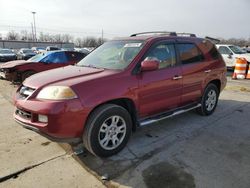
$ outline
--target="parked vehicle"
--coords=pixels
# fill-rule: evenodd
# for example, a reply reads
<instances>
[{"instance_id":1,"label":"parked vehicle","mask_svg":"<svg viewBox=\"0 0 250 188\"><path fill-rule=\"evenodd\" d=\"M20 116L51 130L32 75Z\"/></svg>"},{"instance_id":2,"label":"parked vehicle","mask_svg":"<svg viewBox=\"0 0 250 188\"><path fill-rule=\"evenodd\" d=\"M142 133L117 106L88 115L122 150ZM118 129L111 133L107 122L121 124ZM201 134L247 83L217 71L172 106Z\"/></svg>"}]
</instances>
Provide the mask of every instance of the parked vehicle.
<instances>
[{"instance_id":1,"label":"parked vehicle","mask_svg":"<svg viewBox=\"0 0 250 188\"><path fill-rule=\"evenodd\" d=\"M4 64L0 65L0 77L11 81L18 82L23 81L28 77L36 73L55 68L62 67L69 65L72 65L80 61L81 59L85 57L85 54L77 52L61 51L50 51L52 52L48 52L41 54L39 54L33 57L26 61L24 60L11 61Z\"/></svg>"},{"instance_id":2,"label":"parked vehicle","mask_svg":"<svg viewBox=\"0 0 250 188\"><path fill-rule=\"evenodd\" d=\"M18 59L17 58L16 54L11 50L9 49L0 49L0 62L5 62L10 61Z\"/></svg>"},{"instance_id":3,"label":"parked vehicle","mask_svg":"<svg viewBox=\"0 0 250 188\"><path fill-rule=\"evenodd\" d=\"M230 68L234 69L236 62L236 58L245 58L248 62L249 64L250 60L250 54L247 53L239 47L234 45L221 44L217 44L216 46L218 49L218 50L222 56L225 62L227 67Z\"/></svg>"},{"instance_id":4,"label":"parked vehicle","mask_svg":"<svg viewBox=\"0 0 250 188\"><path fill-rule=\"evenodd\" d=\"M46 51L54 51L61 50L61 48L54 46L48 46L47 48L46 46Z\"/></svg>"},{"instance_id":5,"label":"parked vehicle","mask_svg":"<svg viewBox=\"0 0 250 188\"><path fill-rule=\"evenodd\" d=\"M33 50L26 48L21 48L17 53L17 59L20 60L27 60L36 55L36 54Z\"/></svg>"},{"instance_id":6,"label":"parked vehicle","mask_svg":"<svg viewBox=\"0 0 250 188\"><path fill-rule=\"evenodd\" d=\"M37 54L41 53L46 51L46 48L44 47L32 47L31 49Z\"/></svg>"},{"instance_id":7,"label":"parked vehicle","mask_svg":"<svg viewBox=\"0 0 250 188\"><path fill-rule=\"evenodd\" d=\"M226 70L225 63L215 47L210 41L190 35L180 36L175 33L162 32L157 36L153 31L152 35L148 33L134 34L130 37L109 41L99 47L74 66L69 66L44 72L34 75L27 79L17 91L14 101L15 107L14 119L25 127L40 133L53 140L72 142L83 141L85 147L94 155L105 157L115 154L124 148L132 132L136 127L145 125L194 109L202 115L211 115L215 110L220 92L226 86Z\"/></svg>"},{"instance_id":8,"label":"parked vehicle","mask_svg":"<svg viewBox=\"0 0 250 188\"><path fill-rule=\"evenodd\" d=\"M74 50L82 53L88 54L92 51L90 51L85 48L77 48Z\"/></svg>"}]
</instances>

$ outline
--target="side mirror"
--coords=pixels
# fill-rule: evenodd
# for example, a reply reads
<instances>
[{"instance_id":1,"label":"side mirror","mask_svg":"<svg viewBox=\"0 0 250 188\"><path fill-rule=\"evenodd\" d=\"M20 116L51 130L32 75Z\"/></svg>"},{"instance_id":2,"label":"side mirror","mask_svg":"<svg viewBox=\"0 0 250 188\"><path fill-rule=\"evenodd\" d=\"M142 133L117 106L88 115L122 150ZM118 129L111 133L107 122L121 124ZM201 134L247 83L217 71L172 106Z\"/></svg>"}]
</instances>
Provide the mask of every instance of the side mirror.
<instances>
[{"instance_id":1,"label":"side mirror","mask_svg":"<svg viewBox=\"0 0 250 188\"><path fill-rule=\"evenodd\" d=\"M231 51L228 55L228 58L232 58L233 53Z\"/></svg>"},{"instance_id":2,"label":"side mirror","mask_svg":"<svg viewBox=\"0 0 250 188\"><path fill-rule=\"evenodd\" d=\"M155 60L144 60L141 64L141 71L150 71L157 70L159 67L159 61Z\"/></svg>"}]
</instances>

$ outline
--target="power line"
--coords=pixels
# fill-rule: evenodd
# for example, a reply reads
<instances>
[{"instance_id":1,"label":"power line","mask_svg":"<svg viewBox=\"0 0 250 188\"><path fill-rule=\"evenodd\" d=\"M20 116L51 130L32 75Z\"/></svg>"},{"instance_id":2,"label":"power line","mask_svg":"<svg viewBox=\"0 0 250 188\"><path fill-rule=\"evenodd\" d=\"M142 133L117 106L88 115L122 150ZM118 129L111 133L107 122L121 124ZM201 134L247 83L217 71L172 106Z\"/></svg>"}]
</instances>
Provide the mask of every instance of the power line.
<instances>
[{"instance_id":1,"label":"power line","mask_svg":"<svg viewBox=\"0 0 250 188\"><path fill-rule=\"evenodd\" d=\"M70 34L93 35L98 35L102 36L103 34L103 32L87 31L76 31L80 29L76 29L74 30L60 29L55 29L42 27L38 27L36 28L37 32L48 32L65 33ZM2 27L7 29L8 30L13 29L26 30L30 30L30 26L18 26L14 25L0 24L0 28ZM119 36L122 34L115 33L105 32L105 35L112 36Z\"/></svg>"}]
</instances>

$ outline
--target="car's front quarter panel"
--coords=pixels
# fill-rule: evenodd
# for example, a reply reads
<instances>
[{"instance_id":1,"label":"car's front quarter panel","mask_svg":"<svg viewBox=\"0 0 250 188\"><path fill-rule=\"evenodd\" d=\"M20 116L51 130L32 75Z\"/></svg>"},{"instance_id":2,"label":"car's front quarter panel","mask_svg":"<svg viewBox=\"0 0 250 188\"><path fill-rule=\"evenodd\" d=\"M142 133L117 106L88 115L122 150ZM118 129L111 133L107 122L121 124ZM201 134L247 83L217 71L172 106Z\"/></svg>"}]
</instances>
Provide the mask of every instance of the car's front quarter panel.
<instances>
[{"instance_id":1,"label":"car's front quarter panel","mask_svg":"<svg viewBox=\"0 0 250 188\"><path fill-rule=\"evenodd\" d=\"M89 111L93 110L96 107L100 105L113 100L122 99L127 99L133 102L136 108L138 107L137 93L138 89L138 81L137 76L134 76L127 72L123 72L110 76L104 77L101 79L91 80L88 82L83 83L76 85L72 87L79 97L81 101L83 106L89 109Z\"/></svg>"},{"instance_id":2,"label":"car's front quarter panel","mask_svg":"<svg viewBox=\"0 0 250 188\"><path fill-rule=\"evenodd\" d=\"M36 128L43 133L48 135L52 137L60 139L61 138L65 139L66 138L75 138L80 137L82 133L83 123L85 121L86 113L87 113L82 106L81 102L78 98L74 99L57 101L55 100L42 100L35 98L38 92L34 92L32 96L25 99L21 98L18 91L14 99L14 103L16 110L14 114L14 118L19 122L28 126L31 126ZM38 114L42 115L46 115L48 118L48 123L38 122ZM17 109L26 112L30 113L31 117L29 118L24 117L17 113Z\"/></svg>"}]
</instances>

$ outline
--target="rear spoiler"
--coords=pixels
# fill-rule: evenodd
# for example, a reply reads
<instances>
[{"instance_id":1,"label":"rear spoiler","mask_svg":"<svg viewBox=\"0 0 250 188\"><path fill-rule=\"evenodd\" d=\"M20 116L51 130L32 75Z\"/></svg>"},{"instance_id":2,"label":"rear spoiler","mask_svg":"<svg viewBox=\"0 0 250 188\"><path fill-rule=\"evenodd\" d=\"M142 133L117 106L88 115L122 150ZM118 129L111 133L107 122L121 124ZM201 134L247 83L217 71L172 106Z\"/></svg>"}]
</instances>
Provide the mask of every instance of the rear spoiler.
<instances>
[{"instance_id":1,"label":"rear spoiler","mask_svg":"<svg viewBox=\"0 0 250 188\"><path fill-rule=\"evenodd\" d=\"M209 40L213 43L216 44L220 43L220 40L218 39L206 36L205 39Z\"/></svg>"}]
</instances>

